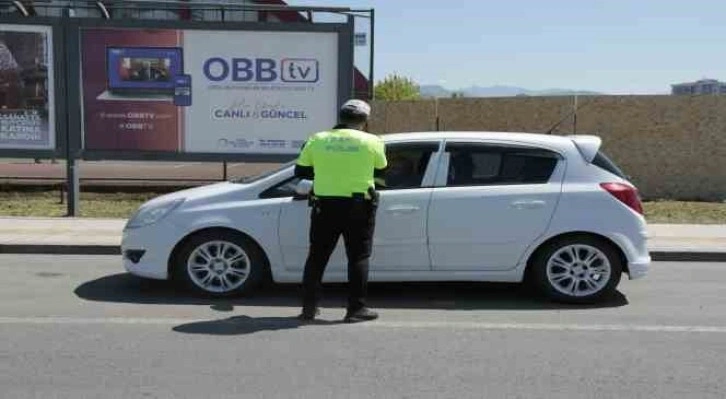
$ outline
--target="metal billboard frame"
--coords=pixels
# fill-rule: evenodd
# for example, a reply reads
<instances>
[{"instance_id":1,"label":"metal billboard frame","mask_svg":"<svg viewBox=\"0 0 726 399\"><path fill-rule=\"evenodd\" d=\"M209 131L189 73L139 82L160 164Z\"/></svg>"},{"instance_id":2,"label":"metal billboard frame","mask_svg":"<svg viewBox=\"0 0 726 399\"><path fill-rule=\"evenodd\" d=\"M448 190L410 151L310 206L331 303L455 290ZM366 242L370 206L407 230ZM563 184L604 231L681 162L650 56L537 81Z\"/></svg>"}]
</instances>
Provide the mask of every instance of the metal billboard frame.
<instances>
[{"instance_id":1,"label":"metal billboard frame","mask_svg":"<svg viewBox=\"0 0 726 399\"><path fill-rule=\"evenodd\" d=\"M66 156L68 132L67 117L67 86L66 82L67 68L65 47L66 27L61 19L53 18L32 17L34 18L0 15L0 24L17 25L32 25L50 27L52 34L52 44L53 64L49 66L54 79L54 98L52 99L55 113L55 124L54 128L55 134L55 145L53 149L0 148L0 158L62 158Z\"/></svg>"},{"instance_id":2,"label":"metal billboard frame","mask_svg":"<svg viewBox=\"0 0 726 399\"><path fill-rule=\"evenodd\" d=\"M106 20L90 18L66 18L68 33L66 40L66 54L70 65L75 67L74 71L69 70L67 76L69 88L79 87L78 90L68 90L67 97L69 103L77 110L69 109L68 122L69 132L78 132L70 135L68 144L71 151L78 159L89 160L118 160L141 161L145 160L195 162L285 162L294 158L296 154L244 153L202 153L125 150L87 150L80 144L85 140L83 128L82 111L81 60L81 30L85 28L119 28L229 31L233 32L248 31L301 32L329 32L338 34L338 93L337 103L339 107L353 94L354 52L354 34L353 17L349 16L346 23L297 23L243 22L230 22L220 23L201 21L119 20Z\"/></svg>"},{"instance_id":3,"label":"metal billboard frame","mask_svg":"<svg viewBox=\"0 0 726 399\"><path fill-rule=\"evenodd\" d=\"M285 162L295 158L296 154L244 153L197 153L121 150L84 150L84 145L81 63L81 29L90 27L155 29L235 31L318 32L334 32L338 34L338 82L337 105L354 96L355 50L354 36L357 11L370 11L371 27L371 48L368 90L369 97L373 99L373 10L354 10L349 8L327 7L304 7L269 5L235 5L207 3L202 7L198 4L194 5L197 10L218 9L222 12L222 21L202 21L146 19L125 19L121 20L110 18L102 0L93 5L72 1L67 5L39 4L44 7L62 9L62 16L42 17L19 9L24 16L0 14L0 23L14 25L34 25L51 27L52 36L55 124L55 149L28 149L12 148L0 149L0 158L41 158L66 159L67 216L77 216L79 205L80 180L77 165L77 160L116 160L202 162L246 162ZM265 12L306 12L309 20L269 22L265 19L257 22L234 22L224 21L224 12L227 8L231 11L247 10ZM137 7L149 10L172 10L180 4L160 0L147 6L146 2L105 0L110 5L123 5L135 3ZM312 12L329 12L346 16L346 22L312 22ZM72 16L71 8L93 9L97 6L106 15L102 18Z\"/></svg>"}]
</instances>

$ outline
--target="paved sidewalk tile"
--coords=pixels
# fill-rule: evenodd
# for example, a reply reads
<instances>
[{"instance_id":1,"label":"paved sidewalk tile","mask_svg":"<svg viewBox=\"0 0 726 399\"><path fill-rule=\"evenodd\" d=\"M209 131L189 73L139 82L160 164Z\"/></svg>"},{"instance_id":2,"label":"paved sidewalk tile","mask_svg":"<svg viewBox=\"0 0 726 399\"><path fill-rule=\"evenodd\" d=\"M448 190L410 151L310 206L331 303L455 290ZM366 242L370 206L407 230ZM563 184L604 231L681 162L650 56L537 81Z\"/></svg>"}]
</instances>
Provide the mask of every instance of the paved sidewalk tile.
<instances>
[{"instance_id":1,"label":"paved sidewalk tile","mask_svg":"<svg viewBox=\"0 0 726 399\"><path fill-rule=\"evenodd\" d=\"M123 227L127 220L121 219L69 218L42 218L0 217L0 245L92 245L101 246L120 245ZM675 225L653 224L649 226L650 239L649 246L650 251L699 252L726 252L726 225Z\"/></svg>"}]
</instances>

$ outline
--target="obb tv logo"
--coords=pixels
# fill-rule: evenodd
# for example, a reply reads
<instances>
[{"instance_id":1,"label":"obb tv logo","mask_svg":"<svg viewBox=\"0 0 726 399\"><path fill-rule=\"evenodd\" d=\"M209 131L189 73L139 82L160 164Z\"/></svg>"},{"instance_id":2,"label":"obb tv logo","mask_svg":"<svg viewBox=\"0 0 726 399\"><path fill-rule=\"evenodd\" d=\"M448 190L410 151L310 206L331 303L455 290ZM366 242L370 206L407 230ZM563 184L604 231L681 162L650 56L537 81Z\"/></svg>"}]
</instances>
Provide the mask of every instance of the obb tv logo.
<instances>
[{"instance_id":1,"label":"obb tv logo","mask_svg":"<svg viewBox=\"0 0 726 399\"><path fill-rule=\"evenodd\" d=\"M214 82L230 81L237 82L272 82L279 81L291 83L316 83L319 79L319 60L308 58L287 58L279 60L268 58L236 58L226 59L222 57L213 57L206 60L203 65L203 72L207 79Z\"/></svg>"}]
</instances>

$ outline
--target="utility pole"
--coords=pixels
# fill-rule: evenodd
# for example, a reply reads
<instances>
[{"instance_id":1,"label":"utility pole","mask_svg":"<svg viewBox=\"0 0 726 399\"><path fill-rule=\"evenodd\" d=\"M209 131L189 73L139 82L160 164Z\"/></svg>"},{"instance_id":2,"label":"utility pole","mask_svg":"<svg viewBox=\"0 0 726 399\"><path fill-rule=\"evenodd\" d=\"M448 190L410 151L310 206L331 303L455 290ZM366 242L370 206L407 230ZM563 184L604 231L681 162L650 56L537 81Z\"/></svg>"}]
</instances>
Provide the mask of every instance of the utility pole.
<instances>
[{"instance_id":1,"label":"utility pole","mask_svg":"<svg viewBox=\"0 0 726 399\"><path fill-rule=\"evenodd\" d=\"M576 134L577 130L577 115L578 99L578 95L576 92L574 96L573 121L573 134Z\"/></svg>"}]
</instances>

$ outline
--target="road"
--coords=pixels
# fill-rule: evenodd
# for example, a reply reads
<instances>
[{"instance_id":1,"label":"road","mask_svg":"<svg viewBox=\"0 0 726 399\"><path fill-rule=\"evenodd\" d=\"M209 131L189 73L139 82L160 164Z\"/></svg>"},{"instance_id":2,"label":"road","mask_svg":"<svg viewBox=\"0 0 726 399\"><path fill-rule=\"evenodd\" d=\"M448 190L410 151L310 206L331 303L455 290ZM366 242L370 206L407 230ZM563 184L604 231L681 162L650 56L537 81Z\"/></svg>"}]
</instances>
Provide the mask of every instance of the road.
<instances>
[{"instance_id":1,"label":"road","mask_svg":"<svg viewBox=\"0 0 726 399\"><path fill-rule=\"evenodd\" d=\"M322 316L325 321L312 325L299 325L293 318L298 312L295 286L273 287L255 297L221 301L193 298L176 292L164 282L142 281L123 273L116 256L0 256L0 269L4 284L0 298L0 398L483 398L722 398L726 389L726 300L726 263L656 263L647 280L623 281L619 295L607 303L589 307L562 306L544 302L519 286L486 284L376 284L371 287L371 304L381 311L381 318L374 322L350 325L341 323L345 298L344 286L328 287Z\"/></svg>"}]
</instances>

